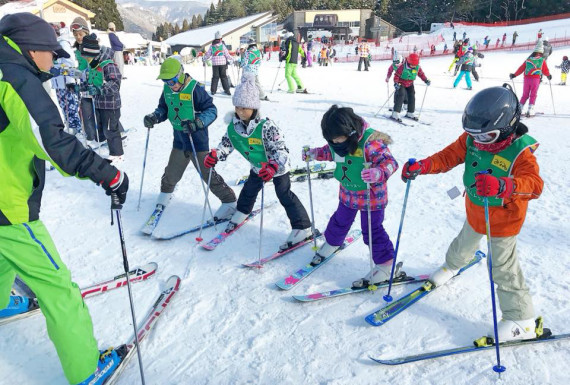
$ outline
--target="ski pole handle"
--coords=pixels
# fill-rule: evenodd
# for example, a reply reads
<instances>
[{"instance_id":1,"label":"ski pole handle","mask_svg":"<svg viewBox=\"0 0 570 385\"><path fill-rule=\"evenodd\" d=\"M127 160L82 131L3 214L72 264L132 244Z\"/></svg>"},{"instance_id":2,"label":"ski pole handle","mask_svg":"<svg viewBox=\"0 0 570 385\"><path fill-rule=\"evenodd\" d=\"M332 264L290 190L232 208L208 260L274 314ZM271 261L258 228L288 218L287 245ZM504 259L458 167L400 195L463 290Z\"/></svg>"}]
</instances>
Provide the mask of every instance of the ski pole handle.
<instances>
[{"instance_id":1,"label":"ski pole handle","mask_svg":"<svg viewBox=\"0 0 570 385\"><path fill-rule=\"evenodd\" d=\"M118 195L116 193L112 193L111 196L111 209L114 210L121 210L123 206L120 202Z\"/></svg>"}]
</instances>

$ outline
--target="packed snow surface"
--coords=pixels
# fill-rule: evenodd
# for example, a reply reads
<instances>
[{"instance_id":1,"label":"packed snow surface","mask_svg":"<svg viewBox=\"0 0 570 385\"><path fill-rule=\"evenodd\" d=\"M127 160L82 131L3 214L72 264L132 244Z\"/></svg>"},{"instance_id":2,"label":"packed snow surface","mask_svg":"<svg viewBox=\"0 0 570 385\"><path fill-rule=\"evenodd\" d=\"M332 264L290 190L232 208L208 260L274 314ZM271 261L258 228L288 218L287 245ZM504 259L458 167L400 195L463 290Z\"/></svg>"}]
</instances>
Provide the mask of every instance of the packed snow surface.
<instances>
[{"instance_id":1,"label":"packed snow surface","mask_svg":"<svg viewBox=\"0 0 570 385\"><path fill-rule=\"evenodd\" d=\"M163 86L156 79L159 67L125 66L127 78L122 85L122 122L130 131L124 167L130 178L129 198L122 212L127 250L131 266L153 261L160 265L155 279L133 286L137 315L141 319L170 275L177 274L184 278L179 292L147 340L141 344L147 383L166 385L193 384L529 384L569 384L570 342L549 343L500 350L502 362L507 368L500 382L492 367L495 363L495 350L393 367L376 365L368 356L388 358L471 344L474 339L486 334L492 324L490 294L487 270L483 264L467 271L463 276L425 298L382 327L370 327L363 318L385 304L382 290L304 304L292 300L292 295L347 286L369 270L368 248L360 240L289 292L281 291L273 284L311 260L312 250L307 246L269 264L260 272L241 268L241 264L257 260L259 243L259 215L211 253L198 247L193 234L169 241L156 241L138 232L153 210L172 145L172 128L167 121L151 130L140 212L136 210L147 130L143 126L143 116L155 110ZM473 91L466 90L464 83L452 90L453 79L446 71L452 56L422 60L421 64L432 84L427 90L420 80L416 81L417 111L425 98L420 120L433 124L405 127L374 115L394 88L384 82L389 62L373 62L369 72L357 72L355 63L298 70L311 95L291 95L277 90L278 83L285 90L284 73L275 58L261 66L261 84L269 91L278 72L275 91L268 96L279 103L262 102L261 115L275 120L285 135L293 166L303 166L300 156L302 145L324 146L320 125L321 116L333 103L351 107L375 128L389 134L394 141L390 148L401 168L388 182L389 200L384 225L395 243L405 190L399 174L407 158L421 159L442 149L462 134L461 117L466 103L479 90L509 82L508 74L515 71L530 52L488 53ZM557 85L560 73L553 68L570 49L555 49L548 62L553 74L553 106L548 82L541 85L535 110L546 113L525 121L531 133L541 144L536 155L545 184L541 198L530 202L526 222L518 238L519 258L538 313L555 333L570 332L570 320L568 239L570 210L568 203L569 88ZM110 203L102 189L91 182L62 177L55 171L48 173L41 216L79 287L120 273L123 269L118 229L110 226ZM463 198L450 200L446 192L456 185L462 190L462 166L445 174L422 176L412 183L398 257L408 274L429 274L444 261L445 252L466 219ZM0 384L66 384L55 350L47 335L42 315L2 326L0 342L2 374ZM86 300L93 318L95 333L101 348L123 343L132 333L126 288ZM204 195L196 172L190 164L156 232L169 233L199 224ZM273 253L291 230L283 208L278 203L267 207L264 218L263 256ZM317 226L322 232L338 204L338 183L333 179L312 181ZM230 97L215 95L219 118L209 127L210 145L216 147L226 128L223 117L233 109ZM229 184L250 171L247 162L236 152L216 168ZM132 360L119 382L124 385L140 383L136 359ZM292 183L292 188L309 211L309 195L307 183ZM203 66L189 64L185 70L202 82ZM395 287L391 293L396 299L417 285ZM277 201L272 185L267 185L265 202ZM522 93L522 77L515 79L517 94ZM202 234L206 240L217 234L212 228ZM220 202L212 196L212 204L216 210ZM229 74L235 79L236 71L230 67Z\"/></svg>"}]
</instances>

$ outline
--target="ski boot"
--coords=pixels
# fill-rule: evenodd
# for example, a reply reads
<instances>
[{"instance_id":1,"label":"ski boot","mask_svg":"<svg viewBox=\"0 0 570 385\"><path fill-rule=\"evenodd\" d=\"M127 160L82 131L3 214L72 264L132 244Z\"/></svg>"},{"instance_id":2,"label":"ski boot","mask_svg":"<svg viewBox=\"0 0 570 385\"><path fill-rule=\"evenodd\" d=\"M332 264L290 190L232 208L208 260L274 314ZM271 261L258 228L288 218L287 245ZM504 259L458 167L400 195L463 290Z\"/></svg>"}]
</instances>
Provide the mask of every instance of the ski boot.
<instances>
[{"instance_id":1,"label":"ski boot","mask_svg":"<svg viewBox=\"0 0 570 385\"><path fill-rule=\"evenodd\" d=\"M250 214L245 214L239 211L235 211L235 212L232 216L225 230L226 234L231 232L244 221L246 220L249 215Z\"/></svg>"},{"instance_id":2,"label":"ski boot","mask_svg":"<svg viewBox=\"0 0 570 385\"><path fill-rule=\"evenodd\" d=\"M531 117L536 115L535 114L534 105L530 104L529 103L529 107L527 113L527 117Z\"/></svg>"},{"instance_id":3,"label":"ski boot","mask_svg":"<svg viewBox=\"0 0 570 385\"><path fill-rule=\"evenodd\" d=\"M537 337L535 330L535 326L536 326L534 318L524 320L506 320L502 319L498 322L497 327L499 341L502 342L517 340L533 339ZM494 331L492 330L489 334L490 337L494 337Z\"/></svg>"},{"instance_id":4,"label":"ski boot","mask_svg":"<svg viewBox=\"0 0 570 385\"><path fill-rule=\"evenodd\" d=\"M280 245L279 249L282 251L286 250L294 246L299 243L311 238L312 236L312 231L310 227L306 229L292 229L292 230L287 239L284 243Z\"/></svg>"},{"instance_id":5,"label":"ski boot","mask_svg":"<svg viewBox=\"0 0 570 385\"><path fill-rule=\"evenodd\" d=\"M450 269L446 262L440 268L430 275L429 280L436 288L443 285L452 278L458 274L459 270Z\"/></svg>"},{"instance_id":6,"label":"ski boot","mask_svg":"<svg viewBox=\"0 0 570 385\"><path fill-rule=\"evenodd\" d=\"M381 283L386 282L390 279L392 264L392 260L382 264L376 264L365 277L353 282L352 287L355 288L360 288L367 287L371 289L371 290L375 290L375 286Z\"/></svg>"},{"instance_id":7,"label":"ski boot","mask_svg":"<svg viewBox=\"0 0 570 385\"><path fill-rule=\"evenodd\" d=\"M217 221L231 218L232 216L236 211L236 208L237 204L234 200L234 202L222 203L220 207L218 209L214 214L214 220Z\"/></svg>"},{"instance_id":8,"label":"ski boot","mask_svg":"<svg viewBox=\"0 0 570 385\"><path fill-rule=\"evenodd\" d=\"M99 360L97 368L93 374L83 381L76 385L103 385L114 372L117 368L119 364L126 354L126 349L125 345L123 345L117 349L110 348L105 351L102 351Z\"/></svg>"},{"instance_id":9,"label":"ski boot","mask_svg":"<svg viewBox=\"0 0 570 385\"><path fill-rule=\"evenodd\" d=\"M21 296L10 296L9 302L7 307L0 310L0 318L9 317L28 312L33 309L38 307L37 302L33 299L27 297Z\"/></svg>"},{"instance_id":10,"label":"ski boot","mask_svg":"<svg viewBox=\"0 0 570 385\"><path fill-rule=\"evenodd\" d=\"M167 193L161 192L159 195L159 196L156 203L157 209L159 205L162 206L162 209L165 209L169 203L172 197L172 193Z\"/></svg>"},{"instance_id":11,"label":"ski boot","mask_svg":"<svg viewBox=\"0 0 570 385\"><path fill-rule=\"evenodd\" d=\"M400 117L398 112L394 111L393 111L390 117L390 118L399 122L402 122L402 119Z\"/></svg>"},{"instance_id":12,"label":"ski boot","mask_svg":"<svg viewBox=\"0 0 570 385\"><path fill-rule=\"evenodd\" d=\"M334 246L329 244L325 240L325 242L319 249L315 254L311 262L311 266L315 266L319 264L329 256L333 254L340 246Z\"/></svg>"},{"instance_id":13,"label":"ski boot","mask_svg":"<svg viewBox=\"0 0 570 385\"><path fill-rule=\"evenodd\" d=\"M296 93L299 93L308 94L308 92L306 88L305 89L299 88L297 88Z\"/></svg>"},{"instance_id":14,"label":"ski boot","mask_svg":"<svg viewBox=\"0 0 570 385\"><path fill-rule=\"evenodd\" d=\"M410 119L417 121L419 120L417 116L416 117L415 113L411 112L407 112L405 116Z\"/></svg>"}]
</instances>

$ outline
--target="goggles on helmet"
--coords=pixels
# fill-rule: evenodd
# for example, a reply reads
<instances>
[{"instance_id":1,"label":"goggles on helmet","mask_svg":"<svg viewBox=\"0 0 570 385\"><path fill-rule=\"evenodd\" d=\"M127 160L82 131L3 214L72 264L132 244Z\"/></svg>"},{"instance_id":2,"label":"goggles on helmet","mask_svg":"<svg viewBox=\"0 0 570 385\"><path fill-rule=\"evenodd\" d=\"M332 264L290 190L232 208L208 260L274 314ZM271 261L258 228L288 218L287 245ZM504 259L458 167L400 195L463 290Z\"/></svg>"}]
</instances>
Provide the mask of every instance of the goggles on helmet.
<instances>
[{"instance_id":1,"label":"goggles on helmet","mask_svg":"<svg viewBox=\"0 0 570 385\"><path fill-rule=\"evenodd\" d=\"M74 23L70 25L70 29L72 32L77 31L84 29L84 28L85 27L78 23Z\"/></svg>"}]
</instances>

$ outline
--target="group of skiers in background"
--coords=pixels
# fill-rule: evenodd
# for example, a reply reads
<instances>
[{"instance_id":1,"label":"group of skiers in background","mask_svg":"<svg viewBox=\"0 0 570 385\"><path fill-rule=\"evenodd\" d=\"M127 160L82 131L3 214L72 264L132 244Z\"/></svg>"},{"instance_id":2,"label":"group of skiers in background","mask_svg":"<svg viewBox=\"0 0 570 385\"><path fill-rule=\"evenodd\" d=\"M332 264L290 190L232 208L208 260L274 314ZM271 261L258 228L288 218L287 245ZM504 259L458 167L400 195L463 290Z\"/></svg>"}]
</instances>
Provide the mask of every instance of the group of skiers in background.
<instances>
[{"instance_id":1,"label":"group of skiers in background","mask_svg":"<svg viewBox=\"0 0 570 385\"><path fill-rule=\"evenodd\" d=\"M124 155L119 127L121 71L112 49L101 46L83 18L76 19L72 25L77 66L64 62L71 57L56 36L57 29L30 13L7 15L0 22L0 132L13 133L0 138L0 152L9 163L1 166L0 183L7 191L0 203L0 265L1 277L0 318L28 311L26 299L8 295L17 273L35 293L46 319L49 336L55 345L66 377L71 384L100 385L111 375L122 359L116 349L98 350L90 315L38 214L45 178L44 161L48 161L64 174L90 179L123 204L127 198L129 177L117 168ZM158 76L163 84L156 109L143 117L143 125L149 129L168 120L173 129L174 141L162 179L156 206L164 210L190 162L222 203L213 215L214 221L229 220L225 232L232 232L248 218L260 193L271 180L292 228L280 247L283 251L316 236L305 207L291 189L290 154L282 130L274 121L260 112L261 101L268 100L257 78L262 54L252 40L239 59L243 74L232 96L226 68L233 61L218 31L203 60L212 60L213 75L210 93L184 70L182 63L174 56L163 61ZM417 162L405 162L400 175L406 184L420 175L442 173L463 164L467 220L447 251L445 263L429 277L434 287L444 285L469 263L486 231L484 209L488 201L492 222L493 273L503 317L498 327L500 341L536 338L535 315L531 296L518 261L516 238L523 224L529 201L540 196L543 186L534 154L538 146L520 120L527 98L531 115L541 75L551 79L545 60L543 40L539 40L532 54L510 78L525 73L525 87L520 103L509 85L487 88L473 96L464 110L459 138L441 151ZM336 163L334 174L340 185L339 202L326 227L323 244L315 251L310 264L316 266L341 247L359 211L365 244L370 245L372 265L368 274L352 283L357 289L379 284L390 278L395 257L393 244L383 226L388 198L387 181L400 167L389 149L392 139L349 108L332 105L322 116L320 126L326 145L319 147L304 146L299 161L328 161ZM420 66L420 55L412 53L405 58L396 54L387 74L386 83L394 73L394 108L391 118L400 121L403 104L407 104L406 117L416 119L414 79L419 76L428 87L431 83ZM76 134L82 125L89 141L107 139L110 157L106 161L65 131L57 109L43 90L42 80L54 79L69 128ZM284 64L289 93L308 93L296 71L299 60L309 54L292 34L284 42L279 58ZM215 169L219 161L226 161L234 149L249 162L249 176L238 197ZM226 131L215 148L210 147L208 130L219 114L213 100L220 80L225 94L231 95L234 109L228 113ZM477 54L465 36L453 63L460 72L453 87L465 76L469 88ZM358 46L360 57L358 70L369 71L369 54L364 43ZM565 76L569 70L567 56L561 66ZM495 155L507 160L501 166L494 162ZM32 134L37 122L40 135ZM81 107L69 107L81 99ZM81 109L82 120L76 117Z\"/></svg>"}]
</instances>

